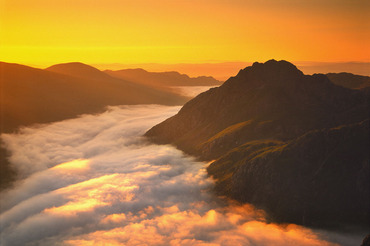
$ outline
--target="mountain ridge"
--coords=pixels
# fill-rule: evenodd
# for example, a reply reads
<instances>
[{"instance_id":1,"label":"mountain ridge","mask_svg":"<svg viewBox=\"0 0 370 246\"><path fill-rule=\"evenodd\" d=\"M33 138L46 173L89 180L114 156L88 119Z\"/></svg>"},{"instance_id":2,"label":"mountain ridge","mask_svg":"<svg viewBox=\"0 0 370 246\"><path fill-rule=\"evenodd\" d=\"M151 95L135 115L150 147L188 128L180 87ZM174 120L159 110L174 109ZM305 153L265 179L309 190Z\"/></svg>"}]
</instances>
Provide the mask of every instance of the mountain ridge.
<instances>
[{"instance_id":1,"label":"mountain ridge","mask_svg":"<svg viewBox=\"0 0 370 246\"><path fill-rule=\"evenodd\" d=\"M154 103L172 105L180 105L188 99L166 91L163 91L132 82L114 78L90 66L78 62L78 67L84 67L84 68L104 76L104 79L97 77L90 79L91 75L82 74L80 77L59 72L49 71L54 69L43 70L22 65L2 62L1 61L0 66L1 75L0 80L0 85L2 92L2 106L1 110L5 112L6 116L2 125L4 131L7 132L20 126L18 123L15 127L8 126L7 120L15 120L22 116L21 114L28 115L31 117L40 115L38 111L43 111L53 113L56 117L53 121L76 117L78 114L98 112L106 106L111 105L149 103ZM28 109L16 114L20 116L11 116L19 110L12 107L17 105L20 111L22 105ZM68 110L77 111L69 117L62 116L64 111ZM57 117L57 113L52 110L54 104L60 112L61 116ZM36 120L35 118L34 123L47 123L51 120ZM33 121L28 121L24 124L29 125ZM92 109L85 110L85 106ZM48 108L44 103L48 102ZM68 66L76 64L69 63ZM38 103L33 106L33 102Z\"/></svg>"},{"instance_id":2,"label":"mountain ridge","mask_svg":"<svg viewBox=\"0 0 370 246\"><path fill-rule=\"evenodd\" d=\"M124 69L115 71L109 70L103 71L111 76L123 79L130 79L136 82L148 85L157 87L189 86L219 86L222 82L217 80L210 76L206 76L190 77L188 75L173 71L163 72L149 72L140 68L135 69Z\"/></svg>"},{"instance_id":3,"label":"mountain ridge","mask_svg":"<svg viewBox=\"0 0 370 246\"><path fill-rule=\"evenodd\" d=\"M250 131L260 131L272 125L272 121L279 123L275 130L275 135L282 135L277 139L284 140L302 134L306 131L318 127L331 127L338 123L330 123L331 117L339 118L343 124L365 119L368 115L362 114L366 105L366 96L360 92L334 85L323 75L303 75L294 65L286 67L280 72L279 68L281 63L273 61L267 63L267 66L278 64L275 68L279 70L269 75L259 63L240 71L238 75L229 79L220 87L211 89L186 103L177 115L154 127L147 133L148 137L158 128L162 128L161 133L155 136L157 142L172 142L192 153L197 152L191 149L194 145L192 142L194 137L199 139L198 144L210 138L231 125L250 120L254 121L257 128ZM193 128L197 133L189 137L185 134ZM166 126L169 121L176 122L176 127L172 128ZM354 109L354 116L348 117L342 114L350 114ZM337 112L337 114L332 113L328 117L327 112ZM217 124L208 125L213 122L217 122ZM191 143L187 145L187 138ZM293 127L292 132L288 127ZM291 76L285 76L286 72ZM290 75L289 71L294 71ZM352 107L353 103L357 107ZM162 130L167 127L167 131ZM293 126L298 124L300 127Z\"/></svg>"}]
</instances>

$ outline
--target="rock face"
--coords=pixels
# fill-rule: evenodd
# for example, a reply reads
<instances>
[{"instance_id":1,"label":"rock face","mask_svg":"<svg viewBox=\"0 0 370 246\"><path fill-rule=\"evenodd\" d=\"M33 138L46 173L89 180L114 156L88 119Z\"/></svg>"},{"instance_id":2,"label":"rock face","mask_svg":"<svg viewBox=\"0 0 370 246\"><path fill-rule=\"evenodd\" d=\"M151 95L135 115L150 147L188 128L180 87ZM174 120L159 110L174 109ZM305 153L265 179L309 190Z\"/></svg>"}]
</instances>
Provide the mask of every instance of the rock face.
<instances>
[{"instance_id":1,"label":"rock face","mask_svg":"<svg viewBox=\"0 0 370 246\"><path fill-rule=\"evenodd\" d=\"M306 76L289 62L272 60L263 64L257 63L240 71L238 75L227 80L222 86L207 91L185 104L179 113L149 130L146 134L152 141L159 143L170 143L190 154L195 155L204 160L217 160L208 167L208 173L216 178L216 189L219 193L243 202L249 202L267 210L273 220L278 221L320 226L341 223L367 224L369 215L369 144L368 97L363 91L350 89L335 85L324 75Z\"/></svg>"}]
</instances>

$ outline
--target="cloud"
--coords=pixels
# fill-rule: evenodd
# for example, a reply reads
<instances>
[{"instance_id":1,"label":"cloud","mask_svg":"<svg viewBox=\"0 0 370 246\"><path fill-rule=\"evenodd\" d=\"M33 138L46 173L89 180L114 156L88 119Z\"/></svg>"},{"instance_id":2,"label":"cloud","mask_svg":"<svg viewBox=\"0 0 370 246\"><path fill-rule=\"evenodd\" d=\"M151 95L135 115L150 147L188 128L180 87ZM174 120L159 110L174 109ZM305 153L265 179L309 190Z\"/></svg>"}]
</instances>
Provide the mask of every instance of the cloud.
<instances>
[{"instance_id":1,"label":"cloud","mask_svg":"<svg viewBox=\"0 0 370 246\"><path fill-rule=\"evenodd\" d=\"M188 97L192 97L192 98L200 94L201 93L206 91L210 89L211 88L218 87L216 86L175 86L177 87L172 87L173 90L179 94Z\"/></svg>"},{"instance_id":2,"label":"cloud","mask_svg":"<svg viewBox=\"0 0 370 246\"><path fill-rule=\"evenodd\" d=\"M147 142L142 136L146 130L177 112L180 108L154 105L110 107L107 112L99 115L86 115L79 118L37 127L22 129L19 134L5 134L1 136L6 146L11 152L10 162L21 174L21 178L13 188L2 192L0 204L0 245L171 245L336 245L324 240L321 233L296 225L279 225L267 223L263 211L257 210L252 205L242 205L215 197L212 192L213 182L206 174L206 163L198 162L169 145L154 145Z\"/></svg>"}]
</instances>

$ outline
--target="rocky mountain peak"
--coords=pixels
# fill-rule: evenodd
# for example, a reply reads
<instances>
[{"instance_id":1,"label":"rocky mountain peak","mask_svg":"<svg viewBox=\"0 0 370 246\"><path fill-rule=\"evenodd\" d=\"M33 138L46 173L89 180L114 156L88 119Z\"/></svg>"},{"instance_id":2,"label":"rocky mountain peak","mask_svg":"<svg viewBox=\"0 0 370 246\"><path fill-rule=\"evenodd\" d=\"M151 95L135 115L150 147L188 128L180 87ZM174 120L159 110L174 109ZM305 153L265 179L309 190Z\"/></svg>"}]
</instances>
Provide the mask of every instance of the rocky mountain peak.
<instances>
[{"instance_id":1,"label":"rocky mountain peak","mask_svg":"<svg viewBox=\"0 0 370 246\"><path fill-rule=\"evenodd\" d=\"M259 86L267 84L271 85L274 84L281 86L290 86L295 83L299 81L304 75L296 66L289 62L283 60L277 61L272 59L264 63L255 62L253 65L240 70L237 76L228 79L232 81L236 80L249 82L248 83L249 86ZM236 86L241 86L236 83L232 82Z\"/></svg>"},{"instance_id":2,"label":"rocky mountain peak","mask_svg":"<svg viewBox=\"0 0 370 246\"><path fill-rule=\"evenodd\" d=\"M368 102L365 92L334 85L324 74L305 75L290 62L270 60L264 63L255 63L251 66L241 70L238 75L229 79L221 86L210 90L199 95L185 104L178 114L151 128L145 135L155 142L165 144L173 144L186 153L194 155L203 160L216 160L206 170L216 179L216 191L220 194L244 202L250 203L265 210L275 221L317 226L332 226L342 223L363 224L368 222L369 210L369 162L368 151L369 147Z\"/></svg>"}]
</instances>

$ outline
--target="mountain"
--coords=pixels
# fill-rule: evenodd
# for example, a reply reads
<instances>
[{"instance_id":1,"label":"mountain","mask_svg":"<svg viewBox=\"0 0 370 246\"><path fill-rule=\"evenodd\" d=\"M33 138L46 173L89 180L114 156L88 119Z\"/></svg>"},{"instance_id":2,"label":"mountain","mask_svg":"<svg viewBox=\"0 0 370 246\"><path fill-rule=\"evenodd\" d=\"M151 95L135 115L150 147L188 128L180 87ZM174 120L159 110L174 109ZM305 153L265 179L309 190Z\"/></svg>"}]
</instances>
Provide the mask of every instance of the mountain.
<instances>
[{"instance_id":1,"label":"mountain","mask_svg":"<svg viewBox=\"0 0 370 246\"><path fill-rule=\"evenodd\" d=\"M152 104L181 105L189 99L175 94L125 80L114 78L94 68L84 64L79 63L75 63L56 65L45 70L14 64L0 62L0 87L1 95L0 105L1 129L0 133L8 133L16 131L20 127L40 123L47 123L76 117L81 114L96 113L103 111L107 105L138 104ZM0 148L1 154L1 180L0 187L9 183L11 171L7 162L5 150Z\"/></svg>"},{"instance_id":2,"label":"mountain","mask_svg":"<svg viewBox=\"0 0 370 246\"><path fill-rule=\"evenodd\" d=\"M45 70L37 69L21 65L1 62L0 67L1 74L0 81L0 88L2 92L1 110L2 122L2 127L1 132L10 132L15 130L22 125L28 125L36 123L46 123L75 117L80 114L99 112L109 105L136 104L146 104L151 103L171 105L182 105L187 99L170 93L155 89L139 84L130 81L114 78L90 66L79 63L62 64L53 66ZM81 73L77 72L81 69Z\"/></svg>"},{"instance_id":3,"label":"mountain","mask_svg":"<svg viewBox=\"0 0 370 246\"><path fill-rule=\"evenodd\" d=\"M305 75L289 62L271 60L265 63L256 63L240 71L237 76L232 77L221 86L203 93L185 104L178 114L153 127L145 135L156 143L172 144L189 154L195 155L203 160L216 160L207 169L208 173L216 178L216 191L241 202L249 202L266 210L274 221L290 222L308 225L332 225L338 223L367 223L369 199L369 157L368 152L369 146L368 97L362 90L354 90L335 85L324 75L316 74L311 76Z\"/></svg>"},{"instance_id":4,"label":"mountain","mask_svg":"<svg viewBox=\"0 0 370 246\"><path fill-rule=\"evenodd\" d=\"M114 77L130 80L139 83L151 86L158 87L163 87L186 86L218 86L222 84L222 82L217 80L212 77L203 76L191 78L187 75L176 72L149 72L145 70L141 69L122 69L124 70L113 71L109 70L103 71L106 73Z\"/></svg>"},{"instance_id":5,"label":"mountain","mask_svg":"<svg viewBox=\"0 0 370 246\"><path fill-rule=\"evenodd\" d=\"M368 76L354 75L354 74L342 72L343 73L330 73L326 74L326 75L332 83L348 88L355 89L361 89L370 87L370 77Z\"/></svg>"},{"instance_id":6,"label":"mountain","mask_svg":"<svg viewBox=\"0 0 370 246\"><path fill-rule=\"evenodd\" d=\"M78 62L72 62L70 63L56 64L45 69L45 70L58 73L72 76L80 78L90 79L97 80L109 80L113 78L110 76L94 67Z\"/></svg>"}]
</instances>

